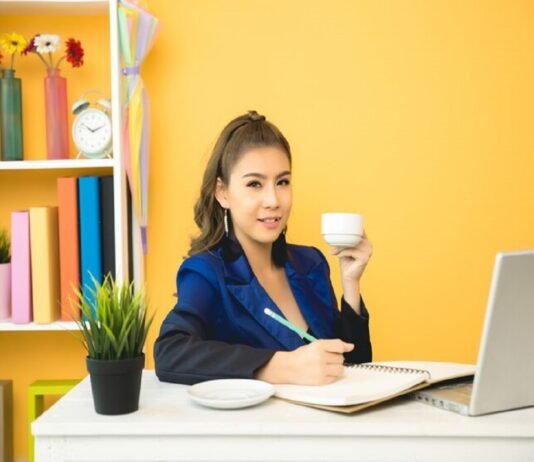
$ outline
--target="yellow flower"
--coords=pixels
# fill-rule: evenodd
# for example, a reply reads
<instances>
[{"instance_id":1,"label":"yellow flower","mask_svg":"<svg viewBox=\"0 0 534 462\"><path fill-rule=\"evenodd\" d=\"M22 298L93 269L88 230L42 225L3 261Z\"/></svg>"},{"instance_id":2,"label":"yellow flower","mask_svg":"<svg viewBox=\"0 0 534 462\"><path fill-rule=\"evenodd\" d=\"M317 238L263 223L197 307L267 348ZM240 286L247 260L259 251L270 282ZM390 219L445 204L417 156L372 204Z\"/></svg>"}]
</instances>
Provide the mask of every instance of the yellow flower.
<instances>
[{"instance_id":1,"label":"yellow flower","mask_svg":"<svg viewBox=\"0 0 534 462\"><path fill-rule=\"evenodd\" d=\"M26 39L21 35L13 32L11 33L5 33L0 39L0 45L5 52L12 55L16 53L22 52L26 47L28 43Z\"/></svg>"}]
</instances>

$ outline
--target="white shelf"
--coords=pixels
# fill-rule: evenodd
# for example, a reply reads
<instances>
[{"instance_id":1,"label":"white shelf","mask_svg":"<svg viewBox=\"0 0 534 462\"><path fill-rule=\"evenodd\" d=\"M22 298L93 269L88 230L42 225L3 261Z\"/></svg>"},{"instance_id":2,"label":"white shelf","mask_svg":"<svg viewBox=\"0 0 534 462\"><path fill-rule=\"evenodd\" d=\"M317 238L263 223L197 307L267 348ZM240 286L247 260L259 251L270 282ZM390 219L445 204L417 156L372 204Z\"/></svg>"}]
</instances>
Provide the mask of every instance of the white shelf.
<instances>
[{"instance_id":1,"label":"white shelf","mask_svg":"<svg viewBox=\"0 0 534 462\"><path fill-rule=\"evenodd\" d=\"M134 278L140 288L144 279L142 271L143 261L139 232L136 227L136 221L132 226L132 245L134 252L130 254L128 242L128 209L126 167L124 162L121 136L123 124L121 119L122 109L120 102L121 88L121 76L118 35L117 0L0 0L0 16L13 15L29 16L36 15L62 16L94 15L109 16L110 78L112 109L113 137L113 159L75 159L47 160L42 155L42 160L0 161L0 197L10 197L14 192L2 189L3 179L7 176L37 177L36 182L41 178L50 184L50 177L59 176L70 170L69 174L82 175L96 170L96 175L113 175L114 193L115 257L115 280L120 283L129 279L129 259L133 260ZM8 320L0 321L0 332L7 331L74 331L79 330L75 322L60 321L48 324L16 324ZM40 157L35 150L34 156Z\"/></svg>"},{"instance_id":2,"label":"white shelf","mask_svg":"<svg viewBox=\"0 0 534 462\"><path fill-rule=\"evenodd\" d=\"M8 0L0 0L0 15L94 15L107 15L109 4L108 0L20 0L16 1Z\"/></svg>"},{"instance_id":3,"label":"white shelf","mask_svg":"<svg viewBox=\"0 0 534 462\"><path fill-rule=\"evenodd\" d=\"M71 331L78 330L77 324L74 322L63 321L59 321L47 324L39 324L33 323L19 324L13 323L9 321L0 321L0 331Z\"/></svg>"},{"instance_id":4,"label":"white shelf","mask_svg":"<svg viewBox=\"0 0 534 462\"><path fill-rule=\"evenodd\" d=\"M96 168L113 168L115 164L115 159L62 159L60 160L33 160L11 161L0 161L0 171L5 170L11 171L18 170L60 170L73 169Z\"/></svg>"}]
</instances>

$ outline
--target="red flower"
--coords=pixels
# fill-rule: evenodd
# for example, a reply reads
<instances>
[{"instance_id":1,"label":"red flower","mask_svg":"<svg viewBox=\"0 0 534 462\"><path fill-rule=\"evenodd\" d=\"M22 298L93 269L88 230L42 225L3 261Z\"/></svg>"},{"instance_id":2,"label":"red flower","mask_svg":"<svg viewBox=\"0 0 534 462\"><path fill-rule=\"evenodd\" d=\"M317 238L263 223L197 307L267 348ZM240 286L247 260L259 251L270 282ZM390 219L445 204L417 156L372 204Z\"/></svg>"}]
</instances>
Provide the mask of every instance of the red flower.
<instances>
[{"instance_id":1,"label":"red flower","mask_svg":"<svg viewBox=\"0 0 534 462\"><path fill-rule=\"evenodd\" d=\"M25 48L21 53L21 55L26 55L31 52L34 52L35 50L35 37L37 36L35 36L31 38L31 39L28 43L28 44Z\"/></svg>"},{"instance_id":2,"label":"red flower","mask_svg":"<svg viewBox=\"0 0 534 462\"><path fill-rule=\"evenodd\" d=\"M71 63L72 67L79 67L83 65L83 61L84 51L81 45L81 42L76 40L70 37L66 42L66 60Z\"/></svg>"},{"instance_id":3,"label":"red flower","mask_svg":"<svg viewBox=\"0 0 534 462\"><path fill-rule=\"evenodd\" d=\"M1 64L3 57L3 56L0 52L0 64Z\"/></svg>"}]
</instances>

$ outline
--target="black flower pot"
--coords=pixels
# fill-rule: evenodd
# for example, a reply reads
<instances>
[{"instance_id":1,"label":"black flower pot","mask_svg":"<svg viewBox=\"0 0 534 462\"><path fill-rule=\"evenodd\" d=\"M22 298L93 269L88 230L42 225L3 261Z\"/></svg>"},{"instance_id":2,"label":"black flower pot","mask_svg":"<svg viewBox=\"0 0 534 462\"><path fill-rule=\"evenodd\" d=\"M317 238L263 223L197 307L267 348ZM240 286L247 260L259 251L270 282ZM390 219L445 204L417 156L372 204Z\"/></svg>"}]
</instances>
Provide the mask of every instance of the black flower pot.
<instances>
[{"instance_id":1,"label":"black flower pot","mask_svg":"<svg viewBox=\"0 0 534 462\"><path fill-rule=\"evenodd\" d=\"M142 372L145 362L145 354L132 359L112 360L99 360L87 358L87 368L90 375L91 385L95 410L98 414L111 415L125 414L138 411Z\"/></svg>"}]
</instances>

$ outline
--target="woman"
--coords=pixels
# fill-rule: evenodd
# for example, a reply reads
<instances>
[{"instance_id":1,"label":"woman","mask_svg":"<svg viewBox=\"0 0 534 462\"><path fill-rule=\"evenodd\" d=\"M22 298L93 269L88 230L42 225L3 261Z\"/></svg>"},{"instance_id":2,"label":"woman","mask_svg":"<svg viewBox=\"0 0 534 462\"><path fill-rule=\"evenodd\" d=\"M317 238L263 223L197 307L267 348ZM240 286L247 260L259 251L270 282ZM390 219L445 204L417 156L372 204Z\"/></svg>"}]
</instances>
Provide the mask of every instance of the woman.
<instances>
[{"instance_id":1,"label":"woman","mask_svg":"<svg viewBox=\"0 0 534 462\"><path fill-rule=\"evenodd\" d=\"M254 111L230 121L221 133L205 171L199 200L195 206L195 221L200 229L200 236L192 240L189 256L182 264L177 275L178 302L163 322L155 347L155 367L159 380L189 384L216 378L257 378L273 383L322 384L333 382L342 375L344 360L355 362L371 362L371 346L369 338L368 314L360 295L360 279L371 254L371 245L366 237L354 248L334 248L332 252L340 258L343 293L339 312L329 277L329 267L323 255L316 248L286 244L285 231L292 204L290 147L286 139L276 127ZM319 339L309 343L265 314L266 306Z\"/></svg>"}]
</instances>

